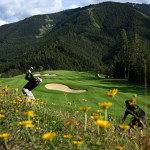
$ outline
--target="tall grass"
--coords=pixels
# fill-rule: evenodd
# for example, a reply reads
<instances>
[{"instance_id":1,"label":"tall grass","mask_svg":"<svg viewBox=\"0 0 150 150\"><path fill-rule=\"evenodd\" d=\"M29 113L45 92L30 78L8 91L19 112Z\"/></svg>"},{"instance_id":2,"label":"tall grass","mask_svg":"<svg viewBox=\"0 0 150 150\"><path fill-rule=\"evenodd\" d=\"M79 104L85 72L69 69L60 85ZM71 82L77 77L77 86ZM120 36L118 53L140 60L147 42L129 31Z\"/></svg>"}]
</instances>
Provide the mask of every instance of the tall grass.
<instances>
[{"instance_id":1,"label":"tall grass","mask_svg":"<svg viewBox=\"0 0 150 150\"><path fill-rule=\"evenodd\" d=\"M108 150L120 149L129 150L140 150L138 149L148 150L150 146L150 129L147 125L147 130L143 129L144 133L144 137L140 137L138 128L133 129L133 136L131 137L128 132L128 128L126 125L121 127L117 126L114 122L112 117L109 121L106 117L108 113L115 109L110 103L105 108L105 105L97 104L98 110L99 111L95 110L93 114L89 111L91 107L88 104L86 100L84 99L81 107L74 102L70 102L70 101L66 94L62 95L62 99L64 104L60 110L55 109L55 102L53 105L48 104L42 99L35 99L34 104L30 101L27 102L25 95L22 95L18 88L13 88L6 86L0 88L0 150L4 150L8 149L13 150L37 150L63 150L75 150L79 149L86 150L99 150L97 149Z\"/></svg>"}]
</instances>

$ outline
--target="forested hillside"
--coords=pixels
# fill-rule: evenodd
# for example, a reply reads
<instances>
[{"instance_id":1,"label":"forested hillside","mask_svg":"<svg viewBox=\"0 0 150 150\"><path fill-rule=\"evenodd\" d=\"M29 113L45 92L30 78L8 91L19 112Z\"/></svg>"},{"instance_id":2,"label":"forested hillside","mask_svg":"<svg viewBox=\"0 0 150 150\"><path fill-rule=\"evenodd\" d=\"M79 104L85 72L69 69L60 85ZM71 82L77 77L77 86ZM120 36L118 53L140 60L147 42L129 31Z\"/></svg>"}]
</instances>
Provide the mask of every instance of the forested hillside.
<instances>
[{"instance_id":1,"label":"forested hillside","mask_svg":"<svg viewBox=\"0 0 150 150\"><path fill-rule=\"evenodd\" d=\"M103 73L118 78L126 78L133 82L143 84L145 76L146 74L149 82L150 71L150 49L149 45L150 35L150 16L146 13L138 8L128 4L110 2L106 2L95 5L91 5L86 7L63 11L58 13L44 15L34 16L13 24L5 25L0 27L0 72L5 72L5 75L11 76L23 72L32 65L36 70L55 69L61 69L85 71L92 71L96 73ZM148 70L145 75L144 72L145 70Z\"/></svg>"}]
</instances>

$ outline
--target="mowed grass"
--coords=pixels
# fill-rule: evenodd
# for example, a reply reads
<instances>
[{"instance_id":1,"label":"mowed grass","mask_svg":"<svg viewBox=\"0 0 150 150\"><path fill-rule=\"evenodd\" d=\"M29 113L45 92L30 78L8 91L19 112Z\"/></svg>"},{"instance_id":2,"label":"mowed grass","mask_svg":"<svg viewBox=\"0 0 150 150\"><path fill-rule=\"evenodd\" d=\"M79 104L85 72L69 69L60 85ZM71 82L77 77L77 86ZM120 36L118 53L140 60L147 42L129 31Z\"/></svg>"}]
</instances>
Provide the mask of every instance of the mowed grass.
<instances>
[{"instance_id":1,"label":"mowed grass","mask_svg":"<svg viewBox=\"0 0 150 150\"><path fill-rule=\"evenodd\" d=\"M56 109L56 110L60 110L63 109L64 103L69 102L74 103L75 104L77 108L86 106L87 107L93 107L88 111L91 113L96 113L98 109L101 109L98 104L100 102L111 102L113 103L112 107L109 108L108 115L115 119L116 125L118 122L119 118L122 118L124 114L126 107L125 109L125 104L124 102L125 100L133 98L133 94L137 94L136 101L136 102L144 111L146 107L147 109L147 105L150 104L145 102L145 97L144 93L145 93L144 87L130 84L121 80L113 79L98 78L95 74L88 73L84 72L66 71L63 71L59 70L60 71L47 71L32 73L35 74L56 74L56 76L40 76L43 78L43 82L36 88L33 91L34 96L43 100L44 101L46 101L49 106ZM3 86L7 85L11 87L12 88L20 88L20 94L23 87L27 82L28 81L24 79L25 75L26 74L11 78L2 78L0 79L2 82ZM82 89L87 90L87 92L81 93L71 93L55 90L50 90L45 88L45 85L51 83L57 83L66 85L73 89ZM105 96L107 92L115 88L118 89L118 93L116 94L114 98ZM149 93L150 90L148 90L148 94L147 99L149 99L150 98ZM128 124L129 120L129 119L124 123ZM57 104L54 106L51 104L53 103ZM67 95L65 96L62 94L66 93ZM86 102L82 100L86 98ZM150 115L149 111L148 113L148 117Z\"/></svg>"}]
</instances>

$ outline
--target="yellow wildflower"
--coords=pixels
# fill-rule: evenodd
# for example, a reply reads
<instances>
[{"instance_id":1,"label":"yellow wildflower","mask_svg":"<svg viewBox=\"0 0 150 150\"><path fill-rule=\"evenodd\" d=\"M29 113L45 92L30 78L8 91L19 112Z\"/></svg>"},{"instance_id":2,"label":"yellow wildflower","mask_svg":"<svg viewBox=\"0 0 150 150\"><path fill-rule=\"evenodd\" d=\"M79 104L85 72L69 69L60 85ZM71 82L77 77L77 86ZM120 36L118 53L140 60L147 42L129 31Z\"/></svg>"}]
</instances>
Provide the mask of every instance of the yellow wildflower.
<instances>
[{"instance_id":1,"label":"yellow wildflower","mask_svg":"<svg viewBox=\"0 0 150 150\"><path fill-rule=\"evenodd\" d=\"M84 140L86 138L82 137L79 137L80 140Z\"/></svg>"},{"instance_id":2,"label":"yellow wildflower","mask_svg":"<svg viewBox=\"0 0 150 150\"><path fill-rule=\"evenodd\" d=\"M52 123L56 124L56 121L51 121Z\"/></svg>"},{"instance_id":3,"label":"yellow wildflower","mask_svg":"<svg viewBox=\"0 0 150 150\"><path fill-rule=\"evenodd\" d=\"M102 110L97 110L97 112L102 113L104 111Z\"/></svg>"},{"instance_id":4,"label":"yellow wildflower","mask_svg":"<svg viewBox=\"0 0 150 150\"><path fill-rule=\"evenodd\" d=\"M119 125L120 128L125 130L129 130L130 128L130 126L128 125Z\"/></svg>"},{"instance_id":5,"label":"yellow wildflower","mask_svg":"<svg viewBox=\"0 0 150 150\"><path fill-rule=\"evenodd\" d=\"M107 91L106 96L114 96L118 93L118 89L112 89L114 90L110 90L110 92L108 92Z\"/></svg>"},{"instance_id":6,"label":"yellow wildflower","mask_svg":"<svg viewBox=\"0 0 150 150\"><path fill-rule=\"evenodd\" d=\"M136 139L136 138L137 137L133 136L129 139L133 140Z\"/></svg>"},{"instance_id":7,"label":"yellow wildflower","mask_svg":"<svg viewBox=\"0 0 150 150\"><path fill-rule=\"evenodd\" d=\"M0 138L6 138L10 136L10 134L8 133L3 133L5 134L0 134Z\"/></svg>"},{"instance_id":8,"label":"yellow wildflower","mask_svg":"<svg viewBox=\"0 0 150 150\"><path fill-rule=\"evenodd\" d=\"M41 130L41 128L39 127L35 128L38 130Z\"/></svg>"},{"instance_id":9,"label":"yellow wildflower","mask_svg":"<svg viewBox=\"0 0 150 150\"><path fill-rule=\"evenodd\" d=\"M48 103L44 102L41 102L41 104L46 105Z\"/></svg>"},{"instance_id":10,"label":"yellow wildflower","mask_svg":"<svg viewBox=\"0 0 150 150\"><path fill-rule=\"evenodd\" d=\"M75 111L75 113L79 113L79 111Z\"/></svg>"},{"instance_id":11,"label":"yellow wildflower","mask_svg":"<svg viewBox=\"0 0 150 150\"><path fill-rule=\"evenodd\" d=\"M45 134L42 136L43 139L48 140L52 140L56 135L56 133L54 132L50 132Z\"/></svg>"},{"instance_id":12,"label":"yellow wildflower","mask_svg":"<svg viewBox=\"0 0 150 150\"><path fill-rule=\"evenodd\" d=\"M81 141L72 141L73 144L77 146L80 146L85 142Z\"/></svg>"},{"instance_id":13,"label":"yellow wildflower","mask_svg":"<svg viewBox=\"0 0 150 150\"><path fill-rule=\"evenodd\" d=\"M72 135L64 135L64 138L72 138Z\"/></svg>"},{"instance_id":14,"label":"yellow wildflower","mask_svg":"<svg viewBox=\"0 0 150 150\"><path fill-rule=\"evenodd\" d=\"M90 109L92 108L90 107L79 107L79 109L85 112L86 112Z\"/></svg>"},{"instance_id":15,"label":"yellow wildflower","mask_svg":"<svg viewBox=\"0 0 150 150\"><path fill-rule=\"evenodd\" d=\"M19 89L17 88L15 88L15 90L17 93Z\"/></svg>"},{"instance_id":16,"label":"yellow wildflower","mask_svg":"<svg viewBox=\"0 0 150 150\"><path fill-rule=\"evenodd\" d=\"M56 103L52 103L52 105L56 105Z\"/></svg>"},{"instance_id":17,"label":"yellow wildflower","mask_svg":"<svg viewBox=\"0 0 150 150\"><path fill-rule=\"evenodd\" d=\"M38 105L38 103L34 103L34 105Z\"/></svg>"},{"instance_id":18,"label":"yellow wildflower","mask_svg":"<svg viewBox=\"0 0 150 150\"><path fill-rule=\"evenodd\" d=\"M5 118L5 115L0 114L0 118Z\"/></svg>"},{"instance_id":19,"label":"yellow wildflower","mask_svg":"<svg viewBox=\"0 0 150 150\"><path fill-rule=\"evenodd\" d=\"M31 124L33 122L30 120L26 120L28 121L23 121L18 123L18 125L22 125Z\"/></svg>"},{"instance_id":20,"label":"yellow wildflower","mask_svg":"<svg viewBox=\"0 0 150 150\"><path fill-rule=\"evenodd\" d=\"M23 114L21 115L26 116L30 116L34 117L35 116L34 111L26 111L28 112L23 112Z\"/></svg>"},{"instance_id":21,"label":"yellow wildflower","mask_svg":"<svg viewBox=\"0 0 150 150\"><path fill-rule=\"evenodd\" d=\"M26 124L26 127L31 128L35 126L32 124Z\"/></svg>"},{"instance_id":22,"label":"yellow wildflower","mask_svg":"<svg viewBox=\"0 0 150 150\"><path fill-rule=\"evenodd\" d=\"M118 150L123 150L123 147L121 146L116 146L115 149Z\"/></svg>"},{"instance_id":23,"label":"yellow wildflower","mask_svg":"<svg viewBox=\"0 0 150 150\"><path fill-rule=\"evenodd\" d=\"M68 102L68 105L71 105L71 102Z\"/></svg>"},{"instance_id":24,"label":"yellow wildflower","mask_svg":"<svg viewBox=\"0 0 150 150\"><path fill-rule=\"evenodd\" d=\"M82 101L88 101L86 99L82 99Z\"/></svg>"},{"instance_id":25,"label":"yellow wildflower","mask_svg":"<svg viewBox=\"0 0 150 150\"><path fill-rule=\"evenodd\" d=\"M28 100L27 103L32 103L33 101L32 100Z\"/></svg>"},{"instance_id":26,"label":"yellow wildflower","mask_svg":"<svg viewBox=\"0 0 150 150\"><path fill-rule=\"evenodd\" d=\"M97 120L101 120L105 117L103 116L91 116L91 119L94 119L95 121Z\"/></svg>"},{"instance_id":27,"label":"yellow wildflower","mask_svg":"<svg viewBox=\"0 0 150 150\"><path fill-rule=\"evenodd\" d=\"M98 103L99 105L100 106L104 108L107 108L113 105L112 104L111 102L104 102L102 103Z\"/></svg>"},{"instance_id":28,"label":"yellow wildflower","mask_svg":"<svg viewBox=\"0 0 150 150\"><path fill-rule=\"evenodd\" d=\"M98 120L94 122L94 123L102 128L106 128L110 127L111 123L110 125L110 122L101 120Z\"/></svg>"},{"instance_id":29,"label":"yellow wildflower","mask_svg":"<svg viewBox=\"0 0 150 150\"><path fill-rule=\"evenodd\" d=\"M64 93L63 96L66 96L68 94Z\"/></svg>"}]
</instances>

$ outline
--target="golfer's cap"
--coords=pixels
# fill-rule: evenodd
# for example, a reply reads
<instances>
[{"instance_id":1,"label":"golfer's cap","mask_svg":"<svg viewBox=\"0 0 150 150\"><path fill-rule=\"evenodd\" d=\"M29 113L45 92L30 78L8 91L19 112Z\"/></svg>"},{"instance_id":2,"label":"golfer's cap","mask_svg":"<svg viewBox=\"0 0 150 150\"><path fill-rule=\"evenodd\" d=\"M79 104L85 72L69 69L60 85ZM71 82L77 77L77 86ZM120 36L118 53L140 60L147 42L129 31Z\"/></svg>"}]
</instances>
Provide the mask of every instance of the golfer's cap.
<instances>
[{"instance_id":1,"label":"golfer's cap","mask_svg":"<svg viewBox=\"0 0 150 150\"><path fill-rule=\"evenodd\" d=\"M38 77L37 79L41 80L39 81L42 82L42 78Z\"/></svg>"}]
</instances>

